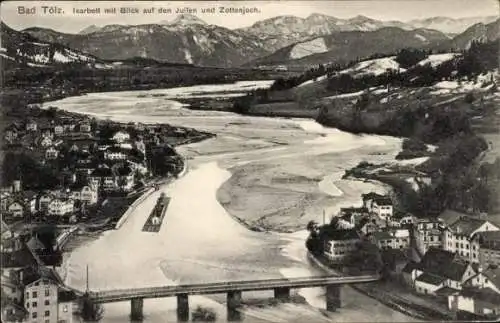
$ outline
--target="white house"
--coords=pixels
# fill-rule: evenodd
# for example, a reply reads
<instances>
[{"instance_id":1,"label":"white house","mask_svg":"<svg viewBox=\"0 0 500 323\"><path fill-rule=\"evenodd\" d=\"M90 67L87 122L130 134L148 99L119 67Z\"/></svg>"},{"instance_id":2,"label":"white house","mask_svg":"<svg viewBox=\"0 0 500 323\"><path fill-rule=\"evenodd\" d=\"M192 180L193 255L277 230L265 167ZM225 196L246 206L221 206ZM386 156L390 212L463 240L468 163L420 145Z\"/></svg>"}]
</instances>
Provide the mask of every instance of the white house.
<instances>
[{"instance_id":1,"label":"white house","mask_svg":"<svg viewBox=\"0 0 500 323\"><path fill-rule=\"evenodd\" d=\"M58 125L54 126L54 132L56 135L60 135L64 133L64 127L61 125Z\"/></svg>"},{"instance_id":2,"label":"white house","mask_svg":"<svg viewBox=\"0 0 500 323\"><path fill-rule=\"evenodd\" d=\"M468 279L464 284L464 286L474 287L481 288L489 288L494 291L500 295L500 267L491 267L485 270L480 266L477 274Z\"/></svg>"},{"instance_id":3,"label":"white house","mask_svg":"<svg viewBox=\"0 0 500 323\"><path fill-rule=\"evenodd\" d=\"M124 131L119 131L115 133L112 138L113 140L119 143L122 143L126 141L130 140L130 134Z\"/></svg>"},{"instance_id":4,"label":"white house","mask_svg":"<svg viewBox=\"0 0 500 323\"><path fill-rule=\"evenodd\" d=\"M81 189L80 194L80 198L82 202L88 205L92 205L96 203L97 203L98 198L98 194L97 190L95 186L85 186Z\"/></svg>"},{"instance_id":5,"label":"white house","mask_svg":"<svg viewBox=\"0 0 500 323\"><path fill-rule=\"evenodd\" d=\"M59 151L52 146L48 148L45 153L45 158L49 160L53 160L57 158L59 153Z\"/></svg>"},{"instance_id":6,"label":"white house","mask_svg":"<svg viewBox=\"0 0 500 323\"><path fill-rule=\"evenodd\" d=\"M54 215L61 216L70 213L74 211L74 200L70 199L62 199L56 198L51 201L48 206L48 212L50 215Z\"/></svg>"},{"instance_id":7,"label":"white house","mask_svg":"<svg viewBox=\"0 0 500 323\"><path fill-rule=\"evenodd\" d=\"M45 193L41 195L39 199L39 210L46 211L48 210L49 204L54 198L54 195L50 193Z\"/></svg>"},{"instance_id":8,"label":"white house","mask_svg":"<svg viewBox=\"0 0 500 323\"><path fill-rule=\"evenodd\" d=\"M40 141L40 145L43 147L48 147L52 145L53 143L52 139L50 137L44 136Z\"/></svg>"},{"instance_id":9,"label":"white house","mask_svg":"<svg viewBox=\"0 0 500 323\"><path fill-rule=\"evenodd\" d=\"M443 235L444 239L443 244L443 248L448 251L455 252L465 259L476 264L480 262L480 257L479 252L480 248L479 237L476 233L491 231L500 231L500 228L488 221L483 219L467 217L463 217L446 227Z\"/></svg>"},{"instance_id":10,"label":"white house","mask_svg":"<svg viewBox=\"0 0 500 323\"><path fill-rule=\"evenodd\" d=\"M25 207L24 204L19 201L14 201L8 205L7 210L12 216L17 217L21 217L23 216L25 211Z\"/></svg>"},{"instance_id":11,"label":"white house","mask_svg":"<svg viewBox=\"0 0 500 323\"><path fill-rule=\"evenodd\" d=\"M392 217L393 213L393 204L391 199L387 197L382 197L384 198L375 198L372 202L372 212L376 214L382 219L389 219Z\"/></svg>"},{"instance_id":12,"label":"white house","mask_svg":"<svg viewBox=\"0 0 500 323\"><path fill-rule=\"evenodd\" d=\"M438 248L442 248L443 244L443 240L442 235L443 227L442 222L436 220L426 219L422 219L417 221L414 232L415 236L415 240L417 248L420 252L420 253L425 254L429 248L433 247Z\"/></svg>"},{"instance_id":13,"label":"white house","mask_svg":"<svg viewBox=\"0 0 500 323\"><path fill-rule=\"evenodd\" d=\"M447 289L460 290L465 282L470 278L476 274L471 264L458 257L454 254L447 251L435 248L430 248L426 253L419 263L408 263L403 270L404 275L409 276L404 279L419 293L426 294L439 294L440 289Z\"/></svg>"},{"instance_id":14,"label":"white house","mask_svg":"<svg viewBox=\"0 0 500 323\"><path fill-rule=\"evenodd\" d=\"M373 242L381 249L391 248L394 249L407 249L410 245L410 234L408 229L387 229L383 231L375 232L372 234Z\"/></svg>"},{"instance_id":15,"label":"white house","mask_svg":"<svg viewBox=\"0 0 500 323\"><path fill-rule=\"evenodd\" d=\"M104 153L104 158L108 160L125 160L127 157L128 156L127 151L119 147L109 147Z\"/></svg>"},{"instance_id":16,"label":"white house","mask_svg":"<svg viewBox=\"0 0 500 323\"><path fill-rule=\"evenodd\" d=\"M327 258L334 262L338 263L342 263L345 257L355 250L357 244L360 240L359 234L353 229L345 229L337 230L329 226L320 231L320 235L324 236L322 239L324 242L324 253Z\"/></svg>"},{"instance_id":17,"label":"white house","mask_svg":"<svg viewBox=\"0 0 500 323\"><path fill-rule=\"evenodd\" d=\"M49 322L68 323L72 321L72 302L75 300L74 293L66 290L62 287L62 282L58 279L56 274L50 269L44 268L40 268L35 272L25 272L23 282L25 284L24 295L24 306L28 312L28 320L31 322Z\"/></svg>"}]
</instances>

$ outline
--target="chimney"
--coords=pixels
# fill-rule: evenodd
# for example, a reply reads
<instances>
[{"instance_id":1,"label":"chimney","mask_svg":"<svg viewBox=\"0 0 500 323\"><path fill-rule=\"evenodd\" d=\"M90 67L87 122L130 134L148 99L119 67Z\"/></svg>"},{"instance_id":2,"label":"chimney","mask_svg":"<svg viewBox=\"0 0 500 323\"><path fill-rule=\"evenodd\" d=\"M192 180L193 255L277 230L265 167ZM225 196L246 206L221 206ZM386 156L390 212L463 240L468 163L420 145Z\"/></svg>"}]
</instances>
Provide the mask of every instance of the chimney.
<instances>
[{"instance_id":1,"label":"chimney","mask_svg":"<svg viewBox=\"0 0 500 323\"><path fill-rule=\"evenodd\" d=\"M21 190L21 181L19 180L15 180L14 179L12 188L14 193L22 191Z\"/></svg>"}]
</instances>

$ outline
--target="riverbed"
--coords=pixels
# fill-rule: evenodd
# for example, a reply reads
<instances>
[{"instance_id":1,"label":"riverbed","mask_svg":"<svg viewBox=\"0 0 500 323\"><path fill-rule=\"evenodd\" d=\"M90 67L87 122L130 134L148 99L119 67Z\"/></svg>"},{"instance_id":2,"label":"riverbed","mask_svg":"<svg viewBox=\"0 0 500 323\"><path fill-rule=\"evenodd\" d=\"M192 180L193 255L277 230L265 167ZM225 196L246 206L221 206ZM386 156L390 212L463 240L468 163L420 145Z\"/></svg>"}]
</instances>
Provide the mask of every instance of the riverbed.
<instances>
[{"instance_id":1,"label":"riverbed","mask_svg":"<svg viewBox=\"0 0 500 323\"><path fill-rule=\"evenodd\" d=\"M306 276L320 273L306 258L304 225L310 220L323 221L323 210L328 218L336 213L341 206L360 205L360 193L374 190L380 192L388 189L380 185L340 179L344 170L354 166L362 160L377 162L391 161L400 149L401 140L389 137L351 134L323 127L311 120L249 117L225 112L190 111L174 100L167 90L153 90L87 94L44 104L117 121L161 122L212 132L216 137L200 142L179 147L178 151L189 161L189 171L185 176L154 193L133 211L119 230L109 231L77 248L66 258L66 282L72 287L85 289L85 267L89 266L89 285L91 290L154 286L170 284L230 280ZM320 322L326 319L345 322L406 321L414 320L348 288L343 288L343 306L338 312L325 314L321 310L325 306L322 288L299 290L310 305L285 304L275 307L245 309L244 321L299 322ZM175 299L145 300L144 310L147 322L162 322L175 319ZM172 198L159 234L142 232L142 226L162 191ZM216 310L221 321L225 321L224 294L211 297L191 297L190 307L202 304ZM121 322L128 320L130 303L116 303L105 306L105 322ZM244 293L243 298L272 296L271 293ZM268 232L251 231L239 222L249 226L272 230ZM200 93L195 89L176 89L182 93ZM210 86L203 86L203 93L210 92Z\"/></svg>"}]
</instances>

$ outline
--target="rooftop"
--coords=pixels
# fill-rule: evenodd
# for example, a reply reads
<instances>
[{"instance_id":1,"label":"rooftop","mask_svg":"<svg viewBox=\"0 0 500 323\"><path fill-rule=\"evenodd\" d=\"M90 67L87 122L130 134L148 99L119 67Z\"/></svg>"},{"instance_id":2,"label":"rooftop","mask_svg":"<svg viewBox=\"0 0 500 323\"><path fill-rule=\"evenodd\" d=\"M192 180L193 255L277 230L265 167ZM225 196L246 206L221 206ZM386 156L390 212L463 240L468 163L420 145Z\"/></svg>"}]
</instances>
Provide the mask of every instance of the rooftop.
<instances>
[{"instance_id":1,"label":"rooftop","mask_svg":"<svg viewBox=\"0 0 500 323\"><path fill-rule=\"evenodd\" d=\"M456 222L458 220L463 217L470 217L470 215L452 210L448 209L447 209L438 216L438 218L442 220L445 224L449 226Z\"/></svg>"},{"instance_id":2,"label":"rooftop","mask_svg":"<svg viewBox=\"0 0 500 323\"><path fill-rule=\"evenodd\" d=\"M7 253L1 253L1 263L3 268L20 268L28 266L37 265L37 261L32 252L25 246L19 250L13 252Z\"/></svg>"},{"instance_id":3,"label":"rooftop","mask_svg":"<svg viewBox=\"0 0 500 323\"><path fill-rule=\"evenodd\" d=\"M376 203L379 205L388 206L393 205L391 198L387 197L381 197L379 198L375 198L374 201Z\"/></svg>"},{"instance_id":4,"label":"rooftop","mask_svg":"<svg viewBox=\"0 0 500 323\"><path fill-rule=\"evenodd\" d=\"M467 217L462 217L449 226L450 230L451 230L456 233L469 236L473 234L477 230L484 224L488 222L488 221L482 219Z\"/></svg>"},{"instance_id":5,"label":"rooftop","mask_svg":"<svg viewBox=\"0 0 500 323\"><path fill-rule=\"evenodd\" d=\"M325 226L320 229L320 236L323 236L324 239L329 240L337 240L335 241L344 240L351 240L360 239L360 237L357 231L353 229L337 229L333 228L330 226Z\"/></svg>"},{"instance_id":6,"label":"rooftop","mask_svg":"<svg viewBox=\"0 0 500 323\"><path fill-rule=\"evenodd\" d=\"M456 257L454 253L437 248L431 247L426 253L423 257L418 265L418 269L422 270L424 272L432 274L437 276L451 279L456 281L460 280L470 264Z\"/></svg>"},{"instance_id":7,"label":"rooftop","mask_svg":"<svg viewBox=\"0 0 500 323\"><path fill-rule=\"evenodd\" d=\"M489 231L485 232L480 232L478 233L479 237L479 241L481 248L488 249L496 250L500 251L500 231Z\"/></svg>"},{"instance_id":8,"label":"rooftop","mask_svg":"<svg viewBox=\"0 0 500 323\"><path fill-rule=\"evenodd\" d=\"M437 286L441 284L446 279L429 273L424 273L417 277L416 281L424 282L425 283L435 285Z\"/></svg>"},{"instance_id":9,"label":"rooftop","mask_svg":"<svg viewBox=\"0 0 500 323\"><path fill-rule=\"evenodd\" d=\"M363 194L362 195L362 199L365 200L380 198L384 198L386 196L373 192L369 192L371 193Z\"/></svg>"},{"instance_id":10,"label":"rooftop","mask_svg":"<svg viewBox=\"0 0 500 323\"><path fill-rule=\"evenodd\" d=\"M464 287L460 293L461 296L472 298L475 300L480 300L500 307L500 295L490 288L480 288L468 287Z\"/></svg>"}]
</instances>

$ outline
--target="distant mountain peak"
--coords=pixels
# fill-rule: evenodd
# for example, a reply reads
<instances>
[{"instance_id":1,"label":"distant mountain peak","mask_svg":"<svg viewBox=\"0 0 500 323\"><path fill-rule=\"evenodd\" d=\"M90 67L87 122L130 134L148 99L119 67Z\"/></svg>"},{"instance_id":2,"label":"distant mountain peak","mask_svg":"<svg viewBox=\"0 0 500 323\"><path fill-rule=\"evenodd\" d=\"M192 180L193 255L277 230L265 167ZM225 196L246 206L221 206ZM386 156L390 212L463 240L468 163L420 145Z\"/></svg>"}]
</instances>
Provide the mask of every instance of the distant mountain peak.
<instances>
[{"instance_id":1,"label":"distant mountain peak","mask_svg":"<svg viewBox=\"0 0 500 323\"><path fill-rule=\"evenodd\" d=\"M166 22L162 22L163 24L170 25L207 25L207 23L198 17L194 15L190 14L180 14L172 21Z\"/></svg>"},{"instance_id":2,"label":"distant mountain peak","mask_svg":"<svg viewBox=\"0 0 500 323\"><path fill-rule=\"evenodd\" d=\"M97 26L93 24L81 30L78 34L89 34L100 30L100 27Z\"/></svg>"}]
</instances>

